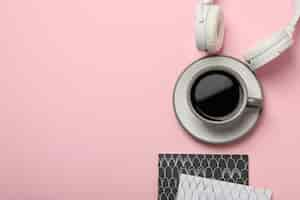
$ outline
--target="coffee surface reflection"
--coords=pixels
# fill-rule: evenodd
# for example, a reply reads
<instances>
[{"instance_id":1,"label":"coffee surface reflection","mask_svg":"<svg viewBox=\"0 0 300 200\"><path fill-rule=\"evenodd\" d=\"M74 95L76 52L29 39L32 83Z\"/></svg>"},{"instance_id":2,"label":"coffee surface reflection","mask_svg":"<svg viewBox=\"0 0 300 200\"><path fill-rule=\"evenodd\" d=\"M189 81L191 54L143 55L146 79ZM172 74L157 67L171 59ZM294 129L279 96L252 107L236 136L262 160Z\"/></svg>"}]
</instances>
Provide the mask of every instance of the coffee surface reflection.
<instances>
[{"instance_id":1,"label":"coffee surface reflection","mask_svg":"<svg viewBox=\"0 0 300 200\"><path fill-rule=\"evenodd\" d=\"M221 71L212 71L202 75L196 79L192 86L190 96L192 105L195 111L200 115L208 119L213 120L220 121L233 113L239 106L241 100L242 90L241 86L238 80L232 75L228 73Z\"/></svg>"}]
</instances>

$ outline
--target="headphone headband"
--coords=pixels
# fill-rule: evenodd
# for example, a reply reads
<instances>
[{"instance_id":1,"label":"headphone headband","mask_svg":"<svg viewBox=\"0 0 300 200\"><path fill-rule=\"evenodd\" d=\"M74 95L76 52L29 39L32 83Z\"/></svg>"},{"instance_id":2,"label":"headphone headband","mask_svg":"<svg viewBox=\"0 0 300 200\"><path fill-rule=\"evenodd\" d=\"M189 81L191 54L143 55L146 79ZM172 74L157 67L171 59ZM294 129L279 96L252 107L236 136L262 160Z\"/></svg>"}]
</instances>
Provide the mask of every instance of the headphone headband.
<instances>
[{"instance_id":1,"label":"headphone headband","mask_svg":"<svg viewBox=\"0 0 300 200\"><path fill-rule=\"evenodd\" d=\"M294 0L294 5L295 9L294 14L290 22L287 27L287 31L290 32L291 35L293 35L295 31L295 30L300 18L300 0Z\"/></svg>"},{"instance_id":2,"label":"headphone headband","mask_svg":"<svg viewBox=\"0 0 300 200\"><path fill-rule=\"evenodd\" d=\"M202 0L202 4L210 4L214 3L214 0Z\"/></svg>"},{"instance_id":3,"label":"headphone headband","mask_svg":"<svg viewBox=\"0 0 300 200\"><path fill-rule=\"evenodd\" d=\"M295 0L294 4L296 5L294 5L296 9L294 10L296 10L296 14L299 15L300 13L300 0Z\"/></svg>"},{"instance_id":4,"label":"headphone headband","mask_svg":"<svg viewBox=\"0 0 300 200\"><path fill-rule=\"evenodd\" d=\"M259 68L278 57L292 46L294 41L293 36L295 32L295 30L300 18L300 0L294 0L294 8L295 8L293 16L288 25L280 31L273 34L271 38L262 42L258 43L258 44L255 48L250 50L244 57L246 61L251 67L254 71L255 70Z\"/></svg>"}]
</instances>

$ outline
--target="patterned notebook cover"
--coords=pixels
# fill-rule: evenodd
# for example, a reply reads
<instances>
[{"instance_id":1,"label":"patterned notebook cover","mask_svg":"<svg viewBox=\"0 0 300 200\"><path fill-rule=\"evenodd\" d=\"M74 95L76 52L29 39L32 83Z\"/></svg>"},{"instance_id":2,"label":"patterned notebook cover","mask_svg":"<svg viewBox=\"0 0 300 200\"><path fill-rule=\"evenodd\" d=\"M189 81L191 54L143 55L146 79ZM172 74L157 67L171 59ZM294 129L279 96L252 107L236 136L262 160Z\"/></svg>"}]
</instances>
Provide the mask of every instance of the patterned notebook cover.
<instances>
[{"instance_id":1,"label":"patterned notebook cover","mask_svg":"<svg viewBox=\"0 0 300 200\"><path fill-rule=\"evenodd\" d=\"M209 200L207 199L216 200L271 200L272 191L268 189L258 189L253 187L221 181L210 179L193 176L182 174L180 176L180 181L176 198L176 200Z\"/></svg>"},{"instance_id":2,"label":"patterned notebook cover","mask_svg":"<svg viewBox=\"0 0 300 200\"><path fill-rule=\"evenodd\" d=\"M179 174L185 174L198 176L206 178L210 178L235 183L244 184L248 184L248 155L203 155L181 154L159 154L159 185L158 200L174 200L177 192L177 188L179 183Z\"/></svg>"}]
</instances>

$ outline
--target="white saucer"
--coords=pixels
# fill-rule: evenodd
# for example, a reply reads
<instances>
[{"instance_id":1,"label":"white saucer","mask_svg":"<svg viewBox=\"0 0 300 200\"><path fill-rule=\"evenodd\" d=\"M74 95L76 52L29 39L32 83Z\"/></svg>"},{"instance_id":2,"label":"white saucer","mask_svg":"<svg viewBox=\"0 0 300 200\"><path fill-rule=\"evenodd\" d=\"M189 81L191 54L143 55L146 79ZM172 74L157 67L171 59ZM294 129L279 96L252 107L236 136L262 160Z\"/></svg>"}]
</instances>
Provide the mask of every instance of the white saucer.
<instances>
[{"instance_id":1,"label":"white saucer","mask_svg":"<svg viewBox=\"0 0 300 200\"><path fill-rule=\"evenodd\" d=\"M214 56L210 57L206 57L199 60L190 65L181 75L178 80L175 87L173 97L173 104L175 113L177 118L184 129L195 138L207 143L217 144L228 143L236 140L244 136L254 128L259 118L260 118L262 109L258 108L247 109L244 113L240 120L234 122L228 125L221 125L217 126L207 125L198 118L191 109L188 102L188 93L190 84L199 71L213 66L223 66L231 69L240 75L245 82L248 92L249 97L260 99L263 101L263 93L261 85L253 71L244 63L234 58L222 56Z\"/></svg>"}]
</instances>

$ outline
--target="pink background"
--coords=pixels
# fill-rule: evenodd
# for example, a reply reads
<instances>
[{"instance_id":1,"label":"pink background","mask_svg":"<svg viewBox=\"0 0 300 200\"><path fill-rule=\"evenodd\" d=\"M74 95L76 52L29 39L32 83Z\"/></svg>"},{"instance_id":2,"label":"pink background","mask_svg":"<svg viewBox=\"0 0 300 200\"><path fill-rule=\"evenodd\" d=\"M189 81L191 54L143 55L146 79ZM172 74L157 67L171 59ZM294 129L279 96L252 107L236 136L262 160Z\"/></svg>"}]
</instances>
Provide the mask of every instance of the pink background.
<instances>
[{"instance_id":1,"label":"pink background","mask_svg":"<svg viewBox=\"0 0 300 200\"><path fill-rule=\"evenodd\" d=\"M257 72L265 90L265 111L261 122L253 134L238 143L222 146L212 146L199 143L186 134L177 123L172 108L172 90L179 73L194 60L202 56L194 47L193 26L193 18L196 1L153 0L149 1L133 0L120 1L98 0L29 0L25 1L9 0L1 0L0 5L0 92L0 200L25 199L35 200L46 199L54 200L109 199L153 200L157 198L157 161L159 152L194 153L246 153L250 155L250 183L255 186L272 188L274 192L274 200L294 198L300 195L299 184L300 176L299 143L300 59L300 35L298 33L296 45L279 59ZM224 54L240 57L255 43L286 25L292 14L292 0L257 0L245 1L227 0L220 2L225 12L227 32Z\"/></svg>"}]
</instances>

